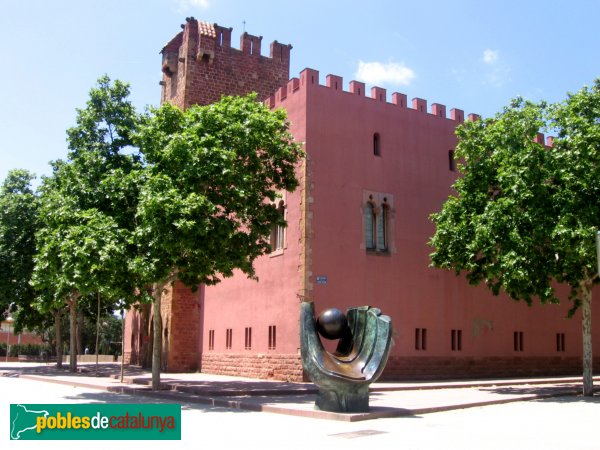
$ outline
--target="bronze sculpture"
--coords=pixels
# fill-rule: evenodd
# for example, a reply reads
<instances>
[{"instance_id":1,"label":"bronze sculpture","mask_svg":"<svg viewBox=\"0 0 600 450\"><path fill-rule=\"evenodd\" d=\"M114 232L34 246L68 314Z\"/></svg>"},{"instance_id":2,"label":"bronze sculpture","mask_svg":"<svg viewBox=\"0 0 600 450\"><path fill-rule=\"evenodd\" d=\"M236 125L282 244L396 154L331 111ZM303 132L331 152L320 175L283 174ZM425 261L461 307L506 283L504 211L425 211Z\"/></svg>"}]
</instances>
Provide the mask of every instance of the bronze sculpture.
<instances>
[{"instance_id":1,"label":"bronze sculpture","mask_svg":"<svg viewBox=\"0 0 600 450\"><path fill-rule=\"evenodd\" d=\"M369 385L379 377L385 366L390 352L392 331L391 318L381 314L380 309L367 306L349 308L345 317L338 309L325 310L315 321L313 302L301 302L301 351L303 366L309 377L318 388L315 409L334 412L367 412L369 408ZM326 351L318 334L328 339L340 339L336 351L332 353Z\"/></svg>"}]
</instances>

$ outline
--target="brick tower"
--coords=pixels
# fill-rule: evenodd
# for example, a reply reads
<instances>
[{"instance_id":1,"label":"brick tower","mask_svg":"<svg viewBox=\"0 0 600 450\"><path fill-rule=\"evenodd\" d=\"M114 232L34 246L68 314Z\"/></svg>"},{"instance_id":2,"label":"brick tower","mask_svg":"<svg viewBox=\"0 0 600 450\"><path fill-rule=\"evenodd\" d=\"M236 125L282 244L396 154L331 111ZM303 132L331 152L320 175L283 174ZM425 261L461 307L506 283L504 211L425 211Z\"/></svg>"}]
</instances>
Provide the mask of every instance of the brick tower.
<instances>
[{"instance_id":1,"label":"brick tower","mask_svg":"<svg viewBox=\"0 0 600 450\"><path fill-rule=\"evenodd\" d=\"M239 50L231 47L231 35L233 29L198 21L192 17L186 19L186 24L182 25L183 31L176 35L162 50L162 69L163 73L161 102L168 101L184 109L193 104L206 105L220 100L222 95L243 95L256 91L260 100L265 99L288 82L291 45L286 45L273 41L270 46L270 57L261 56L262 36L254 36L244 32L241 36Z\"/></svg>"},{"instance_id":2,"label":"brick tower","mask_svg":"<svg viewBox=\"0 0 600 450\"><path fill-rule=\"evenodd\" d=\"M240 50L231 47L231 37L232 29L199 21L190 16L180 31L162 50L162 70L163 74L161 102L169 102L184 109L194 104L206 105L220 100L223 95L244 95L255 91L263 101L288 82L291 45L285 45L275 41L270 44L270 57L261 56L261 44L262 38L245 33L241 34ZM193 292L181 283L177 283L164 294L162 301L163 335L163 368L170 372L199 370L201 358L201 343L203 315L201 299L203 288Z\"/></svg>"}]
</instances>

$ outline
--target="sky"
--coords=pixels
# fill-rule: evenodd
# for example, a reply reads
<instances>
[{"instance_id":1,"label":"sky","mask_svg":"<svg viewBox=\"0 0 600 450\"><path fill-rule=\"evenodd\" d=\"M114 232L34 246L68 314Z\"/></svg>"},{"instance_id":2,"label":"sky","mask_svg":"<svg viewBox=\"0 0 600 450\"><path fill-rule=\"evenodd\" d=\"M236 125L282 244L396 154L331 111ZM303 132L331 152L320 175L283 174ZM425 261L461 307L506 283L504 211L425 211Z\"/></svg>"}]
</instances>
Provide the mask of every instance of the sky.
<instances>
[{"instance_id":1,"label":"sky","mask_svg":"<svg viewBox=\"0 0 600 450\"><path fill-rule=\"evenodd\" d=\"M352 79L387 89L389 102L392 92L406 93L409 99L416 97L484 116L492 116L518 95L533 100L559 101L600 76L600 0L379 0L359 1L295 0L3 0L0 4L1 95L0 122L0 182L12 168L28 169L39 176L51 174L49 161L67 157L66 130L75 124L76 108L84 108L89 90L103 73L130 83L133 102L140 112L148 105L158 105L160 97L161 63L160 49L178 33L187 16L233 28L232 44L237 48L242 30L263 37L263 55L273 40L292 45L290 76L296 76L306 67L320 70L322 84L327 74L343 76L345 90Z\"/></svg>"}]
</instances>

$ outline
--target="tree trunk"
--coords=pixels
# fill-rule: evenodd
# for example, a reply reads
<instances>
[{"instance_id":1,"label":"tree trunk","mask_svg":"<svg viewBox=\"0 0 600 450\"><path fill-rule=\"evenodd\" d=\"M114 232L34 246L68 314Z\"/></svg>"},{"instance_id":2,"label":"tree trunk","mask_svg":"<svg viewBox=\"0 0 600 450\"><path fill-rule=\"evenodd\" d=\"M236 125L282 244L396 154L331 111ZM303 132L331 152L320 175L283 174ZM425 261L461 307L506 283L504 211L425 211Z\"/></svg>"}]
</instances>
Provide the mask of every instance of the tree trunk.
<instances>
[{"instance_id":1,"label":"tree trunk","mask_svg":"<svg viewBox=\"0 0 600 450\"><path fill-rule=\"evenodd\" d=\"M583 349L583 396L592 396L594 388L593 385L593 362L592 339L592 325L591 312L592 302L591 281L581 282L582 304L582 327Z\"/></svg>"},{"instance_id":2,"label":"tree trunk","mask_svg":"<svg viewBox=\"0 0 600 450\"><path fill-rule=\"evenodd\" d=\"M140 328L142 334L139 355L139 364L144 368L150 368L152 364L152 349L151 340L153 340L153 332L151 328L151 314L152 304L142 304L141 309L141 318L142 324Z\"/></svg>"},{"instance_id":3,"label":"tree trunk","mask_svg":"<svg viewBox=\"0 0 600 450\"><path fill-rule=\"evenodd\" d=\"M82 331L84 327L84 314L83 310L79 310L81 311L78 311L78 317L76 337L77 347L77 353L80 354L84 354L84 349L82 337Z\"/></svg>"},{"instance_id":4,"label":"tree trunk","mask_svg":"<svg viewBox=\"0 0 600 450\"><path fill-rule=\"evenodd\" d=\"M62 329L62 315L61 311L56 311L54 314L55 322L54 326L55 330L56 354L57 359L57 363L56 367L61 370L62 366L63 352Z\"/></svg>"},{"instance_id":5,"label":"tree trunk","mask_svg":"<svg viewBox=\"0 0 600 450\"><path fill-rule=\"evenodd\" d=\"M164 287L164 283L155 283L153 291L153 338L152 361L152 390L159 390L160 386L161 359L162 353L162 329L161 306L161 298Z\"/></svg>"},{"instance_id":6,"label":"tree trunk","mask_svg":"<svg viewBox=\"0 0 600 450\"><path fill-rule=\"evenodd\" d=\"M77 294L71 294L69 301L69 309L70 331L70 345L69 368L69 372L77 372L77 348L76 344L77 326Z\"/></svg>"}]
</instances>

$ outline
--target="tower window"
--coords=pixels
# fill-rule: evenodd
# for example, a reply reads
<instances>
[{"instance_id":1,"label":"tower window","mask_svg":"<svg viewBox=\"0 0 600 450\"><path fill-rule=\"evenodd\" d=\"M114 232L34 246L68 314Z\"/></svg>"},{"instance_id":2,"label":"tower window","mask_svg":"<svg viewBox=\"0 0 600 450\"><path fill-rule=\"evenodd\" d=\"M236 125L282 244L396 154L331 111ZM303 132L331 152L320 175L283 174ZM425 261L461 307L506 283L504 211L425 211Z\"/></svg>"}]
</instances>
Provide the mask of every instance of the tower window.
<instances>
[{"instance_id":1,"label":"tower window","mask_svg":"<svg viewBox=\"0 0 600 450\"><path fill-rule=\"evenodd\" d=\"M381 156L381 152L380 137L379 133L375 133L373 136L373 154L376 156Z\"/></svg>"}]
</instances>

